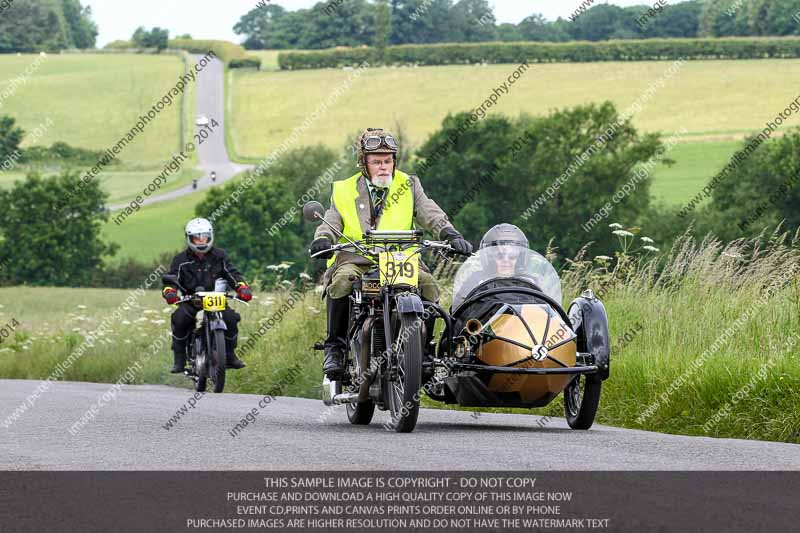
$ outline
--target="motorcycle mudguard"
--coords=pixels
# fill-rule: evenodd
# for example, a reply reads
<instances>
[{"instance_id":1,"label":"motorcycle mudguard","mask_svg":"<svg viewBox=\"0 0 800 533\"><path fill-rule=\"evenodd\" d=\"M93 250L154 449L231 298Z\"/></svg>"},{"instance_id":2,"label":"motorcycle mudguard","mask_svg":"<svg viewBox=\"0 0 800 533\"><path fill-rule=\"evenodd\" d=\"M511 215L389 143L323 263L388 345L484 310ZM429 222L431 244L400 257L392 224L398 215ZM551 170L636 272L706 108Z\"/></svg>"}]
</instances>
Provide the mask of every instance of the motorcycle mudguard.
<instances>
[{"instance_id":1,"label":"motorcycle mudguard","mask_svg":"<svg viewBox=\"0 0 800 533\"><path fill-rule=\"evenodd\" d=\"M424 310L423 304L421 298L415 294L409 294L405 295L396 296L397 311L401 314L422 314Z\"/></svg>"},{"instance_id":2,"label":"motorcycle mudguard","mask_svg":"<svg viewBox=\"0 0 800 533\"><path fill-rule=\"evenodd\" d=\"M227 327L224 321L220 318L210 319L210 328L212 331L219 330L227 330Z\"/></svg>"},{"instance_id":3,"label":"motorcycle mudguard","mask_svg":"<svg viewBox=\"0 0 800 533\"><path fill-rule=\"evenodd\" d=\"M568 313L573 329L578 336L578 351L592 353L595 359L595 363L598 367L597 376L603 380L609 378L610 368L610 343L607 314L603 303L593 295L586 295L576 298L570 305Z\"/></svg>"}]
</instances>

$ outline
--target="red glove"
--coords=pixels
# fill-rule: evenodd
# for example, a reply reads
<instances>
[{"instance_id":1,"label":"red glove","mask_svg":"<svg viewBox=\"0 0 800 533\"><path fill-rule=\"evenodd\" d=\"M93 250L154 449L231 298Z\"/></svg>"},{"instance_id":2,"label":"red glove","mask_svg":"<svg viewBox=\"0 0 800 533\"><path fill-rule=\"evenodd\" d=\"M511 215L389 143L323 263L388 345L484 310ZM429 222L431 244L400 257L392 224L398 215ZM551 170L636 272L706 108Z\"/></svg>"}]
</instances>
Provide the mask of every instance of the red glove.
<instances>
[{"instance_id":1,"label":"red glove","mask_svg":"<svg viewBox=\"0 0 800 533\"><path fill-rule=\"evenodd\" d=\"M178 293L176 289L171 287L166 287L162 294L166 301L168 305L172 305L178 302L180 298L179 299Z\"/></svg>"},{"instance_id":2,"label":"red glove","mask_svg":"<svg viewBox=\"0 0 800 533\"><path fill-rule=\"evenodd\" d=\"M238 298L246 302L252 301L252 293L247 284L242 282L238 286L236 290Z\"/></svg>"}]
</instances>

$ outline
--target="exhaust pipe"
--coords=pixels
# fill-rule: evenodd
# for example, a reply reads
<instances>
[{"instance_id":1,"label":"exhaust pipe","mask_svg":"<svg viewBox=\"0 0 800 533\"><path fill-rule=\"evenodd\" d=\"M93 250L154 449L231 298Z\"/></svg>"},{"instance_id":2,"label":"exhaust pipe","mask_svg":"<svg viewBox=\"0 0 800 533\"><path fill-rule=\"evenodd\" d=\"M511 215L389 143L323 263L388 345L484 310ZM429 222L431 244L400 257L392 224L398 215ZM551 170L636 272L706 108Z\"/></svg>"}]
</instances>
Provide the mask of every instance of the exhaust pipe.
<instances>
[{"instance_id":1,"label":"exhaust pipe","mask_svg":"<svg viewBox=\"0 0 800 533\"><path fill-rule=\"evenodd\" d=\"M484 327L480 321L481 320L473 319L469 319L465 325L464 330L468 335L472 336L479 335Z\"/></svg>"},{"instance_id":2,"label":"exhaust pipe","mask_svg":"<svg viewBox=\"0 0 800 533\"><path fill-rule=\"evenodd\" d=\"M342 393L341 381L332 381L326 376L325 376L322 384L323 402L326 406L350 404L353 403L357 403L359 399L359 394L356 392L350 392Z\"/></svg>"}]
</instances>

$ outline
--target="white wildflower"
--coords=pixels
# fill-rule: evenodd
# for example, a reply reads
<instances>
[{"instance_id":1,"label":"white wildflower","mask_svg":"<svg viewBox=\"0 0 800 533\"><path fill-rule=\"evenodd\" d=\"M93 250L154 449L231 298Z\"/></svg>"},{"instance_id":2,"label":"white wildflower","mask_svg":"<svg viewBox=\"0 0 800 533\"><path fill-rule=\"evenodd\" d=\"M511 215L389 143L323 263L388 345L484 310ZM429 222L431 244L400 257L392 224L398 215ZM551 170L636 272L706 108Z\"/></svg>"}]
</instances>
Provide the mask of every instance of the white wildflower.
<instances>
[{"instance_id":1,"label":"white wildflower","mask_svg":"<svg viewBox=\"0 0 800 533\"><path fill-rule=\"evenodd\" d=\"M599 255L595 257L595 260L606 261L611 261L612 259L611 257L604 255Z\"/></svg>"},{"instance_id":2,"label":"white wildflower","mask_svg":"<svg viewBox=\"0 0 800 533\"><path fill-rule=\"evenodd\" d=\"M657 248L652 246L646 245L648 246L643 246L643 249L649 251L653 252L657 252L660 250Z\"/></svg>"},{"instance_id":3,"label":"white wildflower","mask_svg":"<svg viewBox=\"0 0 800 533\"><path fill-rule=\"evenodd\" d=\"M310 276L304 272L303 272L299 274L300 279L307 281L311 281L312 280L311 276Z\"/></svg>"},{"instance_id":4,"label":"white wildflower","mask_svg":"<svg viewBox=\"0 0 800 533\"><path fill-rule=\"evenodd\" d=\"M634 234L628 231L624 230L616 230L612 232L615 235L623 237L632 237L635 235Z\"/></svg>"},{"instance_id":5,"label":"white wildflower","mask_svg":"<svg viewBox=\"0 0 800 533\"><path fill-rule=\"evenodd\" d=\"M128 320L124 320L120 323L122 324L125 325L129 325L132 323Z\"/></svg>"},{"instance_id":6,"label":"white wildflower","mask_svg":"<svg viewBox=\"0 0 800 533\"><path fill-rule=\"evenodd\" d=\"M166 320L160 319L156 320L152 320L150 321L152 324L159 325L166 323Z\"/></svg>"},{"instance_id":7,"label":"white wildflower","mask_svg":"<svg viewBox=\"0 0 800 533\"><path fill-rule=\"evenodd\" d=\"M77 305L76 307L79 309L87 309L87 306L85 305Z\"/></svg>"},{"instance_id":8,"label":"white wildflower","mask_svg":"<svg viewBox=\"0 0 800 533\"><path fill-rule=\"evenodd\" d=\"M646 243L650 244L654 242L654 240L648 237L641 237L641 240Z\"/></svg>"},{"instance_id":9,"label":"white wildflower","mask_svg":"<svg viewBox=\"0 0 800 533\"><path fill-rule=\"evenodd\" d=\"M172 311L173 310L169 307L165 307L167 308L162 309L162 313L166 314L167 313L171 313Z\"/></svg>"},{"instance_id":10,"label":"white wildflower","mask_svg":"<svg viewBox=\"0 0 800 533\"><path fill-rule=\"evenodd\" d=\"M146 309L142 311L144 312L142 313L147 314L157 313L157 311L149 309Z\"/></svg>"},{"instance_id":11,"label":"white wildflower","mask_svg":"<svg viewBox=\"0 0 800 533\"><path fill-rule=\"evenodd\" d=\"M621 224L617 223L611 223L613 224L609 224L609 228L614 229L622 229L623 226Z\"/></svg>"}]
</instances>

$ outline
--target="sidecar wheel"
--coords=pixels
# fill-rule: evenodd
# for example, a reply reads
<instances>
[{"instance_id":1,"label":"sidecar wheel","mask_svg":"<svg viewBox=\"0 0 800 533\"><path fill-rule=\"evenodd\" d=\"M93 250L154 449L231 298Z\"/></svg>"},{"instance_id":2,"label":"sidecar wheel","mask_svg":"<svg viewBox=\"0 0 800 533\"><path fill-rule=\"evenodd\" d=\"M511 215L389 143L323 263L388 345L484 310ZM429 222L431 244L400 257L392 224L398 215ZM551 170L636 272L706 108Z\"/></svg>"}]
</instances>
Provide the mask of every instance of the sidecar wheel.
<instances>
[{"instance_id":1,"label":"sidecar wheel","mask_svg":"<svg viewBox=\"0 0 800 533\"><path fill-rule=\"evenodd\" d=\"M371 399L366 401L353 404L347 404L346 407L348 419L352 425L366 425L370 424L374 414L375 408L375 404Z\"/></svg>"},{"instance_id":2,"label":"sidecar wheel","mask_svg":"<svg viewBox=\"0 0 800 533\"><path fill-rule=\"evenodd\" d=\"M590 428L593 424L601 395L602 381L596 377L589 375L582 375L577 377L563 390L564 398L565 414L568 425L573 429L586 430Z\"/></svg>"}]
</instances>

